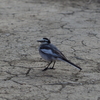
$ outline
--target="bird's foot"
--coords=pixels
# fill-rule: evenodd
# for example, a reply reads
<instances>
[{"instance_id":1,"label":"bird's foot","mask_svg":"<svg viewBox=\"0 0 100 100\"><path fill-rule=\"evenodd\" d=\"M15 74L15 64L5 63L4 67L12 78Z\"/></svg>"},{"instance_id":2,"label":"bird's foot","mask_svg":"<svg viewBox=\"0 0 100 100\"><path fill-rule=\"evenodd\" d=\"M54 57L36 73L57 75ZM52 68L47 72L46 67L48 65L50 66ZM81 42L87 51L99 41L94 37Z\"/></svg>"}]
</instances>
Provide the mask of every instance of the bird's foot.
<instances>
[{"instance_id":1,"label":"bird's foot","mask_svg":"<svg viewBox=\"0 0 100 100\"><path fill-rule=\"evenodd\" d=\"M79 72L83 71L82 70L82 68L80 68Z\"/></svg>"},{"instance_id":2,"label":"bird's foot","mask_svg":"<svg viewBox=\"0 0 100 100\"><path fill-rule=\"evenodd\" d=\"M46 68L41 71L46 71L47 69L51 69L55 70L55 68L53 67L49 67L51 68L46 67Z\"/></svg>"},{"instance_id":3,"label":"bird's foot","mask_svg":"<svg viewBox=\"0 0 100 100\"><path fill-rule=\"evenodd\" d=\"M49 68L47 66L46 68L41 71L45 71Z\"/></svg>"},{"instance_id":4,"label":"bird's foot","mask_svg":"<svg viewBox=\"0 0 100 100\"><path fill-rule=\"evenodd\" d=\"M55 68L53 67L48 68L50 69L54 69L55 71Z\"/></svg>"}]
</instances>

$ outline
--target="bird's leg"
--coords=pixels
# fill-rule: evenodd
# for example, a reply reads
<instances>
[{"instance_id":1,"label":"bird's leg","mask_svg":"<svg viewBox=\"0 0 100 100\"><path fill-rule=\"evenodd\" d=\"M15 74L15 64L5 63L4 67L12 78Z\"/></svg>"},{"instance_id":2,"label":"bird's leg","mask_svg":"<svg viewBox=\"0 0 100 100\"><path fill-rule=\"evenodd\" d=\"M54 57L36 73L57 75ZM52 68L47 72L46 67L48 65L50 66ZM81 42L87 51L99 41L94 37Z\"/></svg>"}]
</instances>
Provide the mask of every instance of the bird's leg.
<instances>
[{"instance_id":1,"label":"bird's leg","mask_svg":"<svg viewBox=\"0 0 100 100\"><path fill-rule=\"evenodd\" d=\"M52 61L49 63L48 63L47 67L41 71L46 71L52 62Z\"/></svg>"},{"instance_id":2,"label":"bird's leg","mask_svg":"<svg viewBox=\"0 0 100 100\"><path fill-rule=\"evenodd\" d=\"M54 61L53 66L49 69L54 69L54 66L56 61Z\"/></svg>"}]
</instances>

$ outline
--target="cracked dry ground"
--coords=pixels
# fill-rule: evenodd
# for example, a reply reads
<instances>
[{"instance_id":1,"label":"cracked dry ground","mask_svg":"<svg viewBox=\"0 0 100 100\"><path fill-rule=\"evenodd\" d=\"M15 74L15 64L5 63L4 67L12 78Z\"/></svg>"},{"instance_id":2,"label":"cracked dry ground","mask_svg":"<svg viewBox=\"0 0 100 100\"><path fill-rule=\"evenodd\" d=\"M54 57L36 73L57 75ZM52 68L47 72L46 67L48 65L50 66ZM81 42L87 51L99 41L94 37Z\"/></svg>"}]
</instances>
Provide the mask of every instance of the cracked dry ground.
<instances>
[{"instance_id":1,"label":"cracked dry ground","mask_svg":"<svg viewBox=\"0 0 100 100\"><path fill-rule=\"evenodd\" d=\"M92 0L89 2L85 0L80 1L76 0L69 0L71 1L65 0L0 0L0 100L100 100L100 3L96 1ZM51 39L52 43L56 45L65 55L68 59L78 65L83 69L80 73L78 69L77 69L67 63L58 61L55 66L55 70L48 70L42 73L42 70L47 63L39 56L38 49L39 44L37 43L37 39L41 39L43 37L47 37ZM32 69L27 77L25 74L29 68L33 68Z\"/></svg>"}]
</instances>

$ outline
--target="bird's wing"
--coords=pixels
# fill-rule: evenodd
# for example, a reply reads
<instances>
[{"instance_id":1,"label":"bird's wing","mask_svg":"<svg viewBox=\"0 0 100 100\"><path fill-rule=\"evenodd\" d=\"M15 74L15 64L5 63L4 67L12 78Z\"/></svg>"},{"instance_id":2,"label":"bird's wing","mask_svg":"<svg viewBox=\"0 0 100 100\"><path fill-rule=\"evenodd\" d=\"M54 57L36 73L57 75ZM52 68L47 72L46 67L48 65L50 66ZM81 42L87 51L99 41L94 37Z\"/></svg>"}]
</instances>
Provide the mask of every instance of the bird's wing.
<instances>
[{"instance_id":1,"label":"bird's wing","mask_svg":"<svg viewBox=\"0 0 100 100\"><path fill-rule=\"evenodd\" d=\"M59 58L66 58L62 53L62 52L57 49L55 46L55 49L53 45L53 48L50 44L50 46L46 45L43 47L39 49L41 49L41 53L42 52L49 55Z\"/></svg>"}]
</instances>

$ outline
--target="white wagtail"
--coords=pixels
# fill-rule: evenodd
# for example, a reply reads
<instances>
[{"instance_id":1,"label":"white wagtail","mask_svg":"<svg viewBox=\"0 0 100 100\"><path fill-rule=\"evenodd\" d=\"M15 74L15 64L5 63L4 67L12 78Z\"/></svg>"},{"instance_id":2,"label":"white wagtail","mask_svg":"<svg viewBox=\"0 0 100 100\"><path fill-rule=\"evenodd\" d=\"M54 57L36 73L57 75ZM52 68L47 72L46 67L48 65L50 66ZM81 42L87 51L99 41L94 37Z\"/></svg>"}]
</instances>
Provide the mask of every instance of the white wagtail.
<instances>
[{"instance_id":1,"label":"white wagtail","mask_svg":"<svg viewBox=\"0 0 100 100\"><path fill-rule=\"evenodd\" d=\"M79 69L82 70L82 68L81 68L70 61L62 54L63 53L56 48L58 47L55 47L52 43L51 45L51 41L47 38L43 38L42 40L37 40L37 42L41 42L41 44L39 48L39 52L42 58L49 62L46 67L46 68L42 70L45 71L49 68L49 67L52 62L53 62L53 66L49 69L53 69L55 64L56 60L61 60L69 63Z\"/></svg>"}]
</instances>

